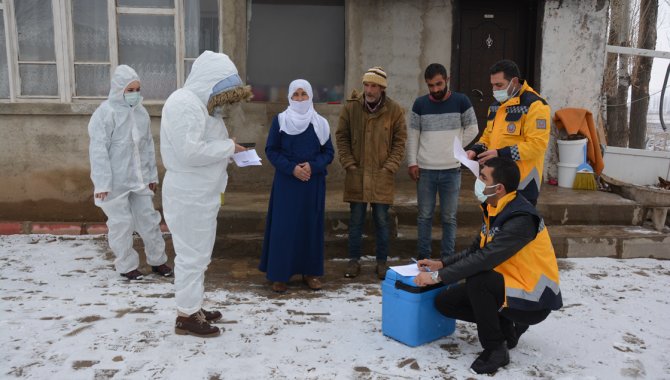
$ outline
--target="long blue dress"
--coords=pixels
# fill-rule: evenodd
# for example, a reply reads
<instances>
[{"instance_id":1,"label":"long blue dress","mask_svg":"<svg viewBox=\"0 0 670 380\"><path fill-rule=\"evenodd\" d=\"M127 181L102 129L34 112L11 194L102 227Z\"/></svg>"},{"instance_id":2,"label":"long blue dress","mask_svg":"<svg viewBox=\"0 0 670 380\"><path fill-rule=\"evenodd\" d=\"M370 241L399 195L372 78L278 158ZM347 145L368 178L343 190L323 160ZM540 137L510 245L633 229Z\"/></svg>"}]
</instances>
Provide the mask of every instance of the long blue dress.
<instances>
[{"instance_id":1,"label":"long blue dress","mask_svg":"<svg viewBox=\"0 0 670 380\"><path fill-rule=\"evenodd\" d=\"M268 135L265 151L267 157L275 168L275 172L267 216L264 240L259 270L266 273L267 279L273 282L288 282L292 275L297 274L312 276L322 276L324 272L324 221L326 168L333 161L334 151L330 137L322 147L311 123L304 132L298 135L289 135L279 130L278 117L275 117ZM296 165L303 162L309 162L312 173L310 179L304 182L293 176L293 171Z\"/></svg>"}]
</instances>

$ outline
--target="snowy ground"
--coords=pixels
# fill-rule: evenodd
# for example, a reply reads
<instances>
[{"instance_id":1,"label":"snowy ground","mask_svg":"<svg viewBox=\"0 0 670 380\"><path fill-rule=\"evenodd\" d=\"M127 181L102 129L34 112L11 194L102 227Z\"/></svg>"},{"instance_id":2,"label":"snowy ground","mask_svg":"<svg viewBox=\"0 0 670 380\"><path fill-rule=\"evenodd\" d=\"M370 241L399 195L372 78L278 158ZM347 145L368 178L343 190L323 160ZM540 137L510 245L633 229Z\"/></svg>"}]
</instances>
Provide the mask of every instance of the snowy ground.
<instances>
[{"instance_id":1,"label":"snowy ground","mask_svg":"<svg viewBox=\"0 0 670 380\"><path fill-rule=\"evenodd\" d=\"M220 337L208 339L179 336L173 334L174 312L172 283L150 276L144 282L127 284L113 270L104 240L80 237L29 236L0 236L0 280L2 303L0 314L0 378L73 379L138 379L161 378L190 379L457 379L476 378L468 369L480 349L473 324L458 322L455 334L413 349L381 335L381 294L379 284L347 285L319 293L300 293L271 297L251 286L246 292L219 290L207 292L208 304L223 311L225 332ZM645 259L623 260L601 258L561 260L564 307L539 325L531 327L511 354L511 363L495 375L502 379L539 378L581 379L670 378L670 262Z\"/></svg>"}]
</instances>

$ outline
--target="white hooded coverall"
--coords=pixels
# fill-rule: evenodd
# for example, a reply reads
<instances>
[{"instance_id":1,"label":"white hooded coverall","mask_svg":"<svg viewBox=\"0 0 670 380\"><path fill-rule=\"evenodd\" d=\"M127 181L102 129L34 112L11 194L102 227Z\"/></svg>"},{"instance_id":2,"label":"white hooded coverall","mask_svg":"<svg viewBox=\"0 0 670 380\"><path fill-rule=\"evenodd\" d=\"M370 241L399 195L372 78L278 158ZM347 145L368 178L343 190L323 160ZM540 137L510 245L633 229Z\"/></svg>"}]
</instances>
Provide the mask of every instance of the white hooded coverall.
<instances>
[{"instance_id":1,"label":"white hooded coverall","mask_svg":"<svg viewBox=\"0 0 670 380\"><path fill-rule=\"evenodd\" d=\"M172 93L165 103L162 113L160 143L162 160L167 170L163 185L163 209L166 222L171 232L176 255L175 262L175 296L178 311L188 315L198 312L202 307L204 288L204 273L210 262L216 234L217 217L220 207L220 194L224 192L227 182L227 165L235 150L235 143L229 137L222 118L210 116L206 106L215 85L223 80L237 75L237 68L226 55L207 51L195 60L184 87Z\"/></svg>"},{"instance_id":2,"label":"white hooded coverall","mask_svg":"<svg viewBox=\"0 0 670 380\"><path fill-rule=\"evenodd\" d=\"M148 264L154 266L162 265L168 260L165 251L165 243L159 227L161 216L154 208L152 199L154 194L147 186L151 183L158 183L154 144L150 127L150 118L145 108L140 103L133 107L129 106L123 95L126 88L132 81L140 81L137 73L129 66L121 65L116 68L112 78L108 99L99 106L92 116L88 126L90 140L89 151L94 194L108 192L105 200L95 198L95 204L101 208L107 216L108 236L109 245L116 257L115 266L118 273L126 273L139 268L139 254L133 249L133 231L137 231L143 239Z\"/></svg>"}]
</instances>

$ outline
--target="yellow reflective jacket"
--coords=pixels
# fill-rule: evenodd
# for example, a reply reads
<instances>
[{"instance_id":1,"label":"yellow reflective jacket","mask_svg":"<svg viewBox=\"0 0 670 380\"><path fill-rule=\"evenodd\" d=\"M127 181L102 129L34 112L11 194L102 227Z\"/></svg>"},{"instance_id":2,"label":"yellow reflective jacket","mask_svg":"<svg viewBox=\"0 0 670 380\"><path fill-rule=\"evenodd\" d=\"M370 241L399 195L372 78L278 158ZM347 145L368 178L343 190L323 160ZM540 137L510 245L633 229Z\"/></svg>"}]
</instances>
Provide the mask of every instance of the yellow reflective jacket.
<instances>
[{"instance_id":1,"label":"yellow reflective jacket","mask_svg":"<svg viewBox=\"0 0 670 380\"><path fill-rule=\"evenodd\" d=\"M473 146L473 150L478 153L488 150L497 149L499 157L506 157L514 160L520 169L521 179L519 184L518 191L533 204L536 204L542 180L545 153L547 148L550 135L550 107L543 98L524 81L518 94L501 104L496 101L489 108L486 127L479 141Z\"/></svg>"},{"instance_id":2,"label":"yellow reflective jacket","mask_svg":"<svg viewBox=\"0 0 670 380\"><path fill-rule=\"evenodd\" d=\"M504 277L505 291L506 298L503 307L509 307L514 309L531 310L547 309L556 310L562 306L562 297L560 292L558 267L552 243L546 226L534 207L522 197L517 197L516 191L506 195L498 201L497 206L488 205L483 211L483 225L480 234L480 249L495 240L496 234L509 219L519 214L532 215L536 223L537 232L536 237L508 259L498 265L493 269Z\"/></svg>"}]
</instances>

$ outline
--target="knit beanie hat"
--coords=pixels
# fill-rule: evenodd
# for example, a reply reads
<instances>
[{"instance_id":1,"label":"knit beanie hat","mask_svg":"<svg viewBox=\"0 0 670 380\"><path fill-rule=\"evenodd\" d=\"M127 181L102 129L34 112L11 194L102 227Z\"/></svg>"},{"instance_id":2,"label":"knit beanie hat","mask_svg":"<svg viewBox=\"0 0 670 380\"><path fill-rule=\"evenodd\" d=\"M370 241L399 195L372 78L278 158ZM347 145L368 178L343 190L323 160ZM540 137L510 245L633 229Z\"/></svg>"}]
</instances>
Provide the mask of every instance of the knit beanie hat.
<instances>
[{"instance_id":1,"label":"knit beanie hat","mask_svg":"<svg viewBox=\"0 0 670 380\"><path fill-rule=\"evenodd\" d=\"M379 66L370 68L363 76L362 81L364 83L366 82L378 84L380 86L386 88L387 86L387 75L383 68Z\"/></svg>"}]
</instances>

